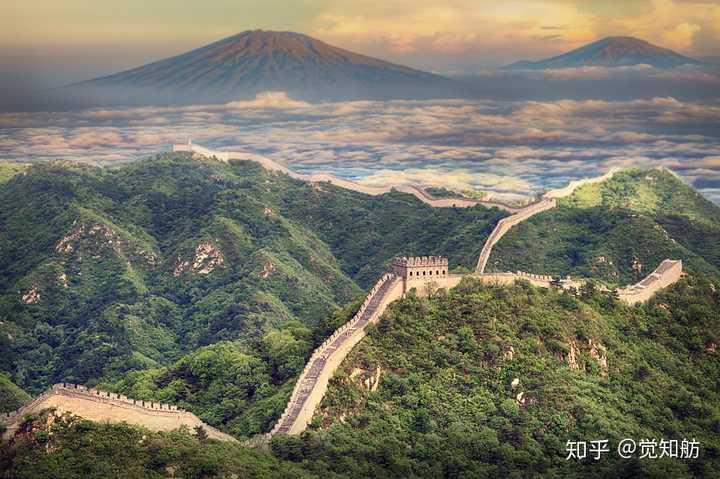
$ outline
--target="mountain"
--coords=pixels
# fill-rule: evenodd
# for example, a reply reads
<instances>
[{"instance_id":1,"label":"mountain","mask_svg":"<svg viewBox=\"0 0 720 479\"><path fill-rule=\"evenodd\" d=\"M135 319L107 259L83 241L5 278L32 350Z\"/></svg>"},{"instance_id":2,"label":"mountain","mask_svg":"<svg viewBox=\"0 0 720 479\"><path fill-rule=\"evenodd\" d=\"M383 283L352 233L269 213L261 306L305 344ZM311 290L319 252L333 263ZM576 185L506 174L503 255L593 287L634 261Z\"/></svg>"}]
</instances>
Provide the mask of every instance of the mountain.
<instances>
[{"instance_id":1,"label":"mountain","mask_svg":"<svg viewBox=\"0 0 720 479\"><path fill-rule=\"evenodd\" d=\"M390 306L379 323L345 360L331 382L309 431L297 436L275 435L268 450L250 449L237 444L199 439L189 431L157 433L124 424L92 423L70 415L59 417L46 413L31 417L10 443L0 447L0 470L8 477L85 477L300 478L309 477L356 478L456 477L687 478L715 477L718 467L720 405L717 313L720 307L717 283L690 277L683 280L640 307L629 307L595 291L580 296L521 284L510 287L494 287L467 280L449 293L423 300L411 294ZM623 438L657 440L679 440L697 440L700 445L699 457L691 460L659 456L651 460L639 459L640 451L624 460L615 451ZM586 460L567 460L567 441L588 441L608 439L608 452L593 460L589 443ZM221 366L225 377L245 373L241 363L216 365L196 357L196 367L213 376ZM174 376L159 379L166 387L190 395L196 392ZM228 386L227 397L215 404L215 409L242 392Z\"/></svg>"},{"instance_id":2,"label":"mountain","mask_svg":"<svg viewBox=\"0 0 720 479\"><path fill-rule=\"evenodd\" d=\"M656 46L644 40L625 36L608 37L558 56L538 61L519 61L504 68L509 69L550 69L573 68L589 66L618 67L644 64L659 68L670 68L687 64L700 64L704 63L694 59L677 53L671 50Z\"/></svg>"},{"instance_id":3,"label":"mountain","mask_svg":"<svg viewBox=\"0 0 720 479\"><path fill-rule=\"evenodd\" d=\"M308 432L300 436L276 435L266 452L207 440L188 431L157 433L123 424L97 424L69 415L58 417L47 412L31 416L9 443L0 446L0 477L319 477L711 477L718 466L718 410L720 278L720 210L667 170L628 170L602 183L583 185L553 208L514 227L495 247L490 264L499 269L581 275L611 284L632 283L666 257L683 259L686 276L645 304L629 307L598 288L583 288L578 295L521 283L506 288L469 281L424 300L411 293L393 305L348 356L332 380ZM310 352L358 310L365 290L398 254L448 254L452 267L471 267L491 229L507 212L483 208L434 208L398 191L374 197L322 183L301 182L248 161L225 162L176 153L110 169L62 162L31 166L7 174L0 186L0 391L5 410L61 380L81 382L146 400L174 403L197 414L203 421L241 438L268 431L283 409ZM699 460L621 460L616 456L581 463L565 460L566 441L605 438L615 442L621 438L699 439L702 450Z\"/></svg>"},{"instance_id":4,"label":"mountain","mask_svg":"<svg viewBox=\"0 0 720 479\"><path fill-rule=\"evenodd\" d=\"M31 166L0 185L0 372L7 372L13 382L34 395L56 381L87 382L116 379L130 372L173 366L190 375L192 358L176 363L186 355L225 341L227 348L205 350L206 367L212 357L239 358L249 364L266 388L254 388L241 400L249 403L274 396L304 365L305 357L325 330L325 322L335 307L346 305L377 279L393 255L449 253L454 265L471 266L491 228L506 212L480 207L463 209L431 208L409 194L393 193L374 197L320 183L313 185L270 172L251 161L220 162L177 153L110 170L62 162ZM276 400L281 412L283 400Z\"/></svg>"},{"instance_id":5,"label":"mountain","mask_svg":"<svg viewBox=\"0 0 720 479\"><path fill-rule=\"evenodd\" d=\"M453 94L459 85L450 79L348 51L299 33L256 30L240 33L186 53L126 71L77 84L60 90L65 94L90 95L96 101L153 102L189 103L198 102L220 102L253 97L259 92L271 90L282 90L297 98L316 100L359 98L428 98Z\"/></svg>"},{"instance_id":6,"label":"mountain","mask_svg":"<svg viewBox=\"0 0 720 479\"><path fill-rule=\"evenodd\" d=\"M512 229L494 249L488 263L490 269L502 271L544 271L548 274L582 276L600 279L609 283L630 284L642 278L664 258L682 258L685 270L716 277L720 276L720 207L705 198L671 172L663 169L648 170L630 169L619 172L605 182L580 186L570 197L559 200L557 208L532 218Z\"/></svg>"}]
</instances>

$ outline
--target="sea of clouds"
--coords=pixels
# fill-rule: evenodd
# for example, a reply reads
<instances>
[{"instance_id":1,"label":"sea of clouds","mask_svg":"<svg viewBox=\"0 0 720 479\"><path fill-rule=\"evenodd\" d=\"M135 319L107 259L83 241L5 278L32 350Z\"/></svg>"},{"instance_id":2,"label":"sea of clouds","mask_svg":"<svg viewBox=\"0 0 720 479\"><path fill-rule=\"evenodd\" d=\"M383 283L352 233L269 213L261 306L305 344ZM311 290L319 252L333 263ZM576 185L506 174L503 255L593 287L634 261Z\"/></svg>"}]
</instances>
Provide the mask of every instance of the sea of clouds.
<instances>
[{"instance_id":1,"label":"sea of clouds","mask_svg":"<svg viewBox=\"0 0 720 479\"><path fill-rule=\"evenodd\" d=\"M309 103L293 99L283 92L266 92L251 100L214 105L93 109L63 112L0 113L0 158L27 162L66 159L106 164L143 160L190 138L203 146L266 155L300 172L325 171L373 185L404 182L465 189L474 188L507 197L523 196L566 184L568 180L597 175L614 166L667 167L678 173L710 199L720 203L720 103L716 101L694 101L665 97L619 101L597 100L498 101L479 100L371 101Z\"/></svg>"}]
</instances>

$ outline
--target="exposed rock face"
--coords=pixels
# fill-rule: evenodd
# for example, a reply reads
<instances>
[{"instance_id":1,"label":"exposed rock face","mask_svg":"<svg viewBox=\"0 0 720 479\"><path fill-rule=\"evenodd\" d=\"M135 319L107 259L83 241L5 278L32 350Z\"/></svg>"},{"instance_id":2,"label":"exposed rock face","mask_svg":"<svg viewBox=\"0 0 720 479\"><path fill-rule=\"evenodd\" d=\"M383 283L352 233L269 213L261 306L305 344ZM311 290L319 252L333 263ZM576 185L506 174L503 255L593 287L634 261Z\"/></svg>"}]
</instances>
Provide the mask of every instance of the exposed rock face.
<instances>
[{"instance_id":1,"label":"exposed rock face","mask_svg":"<svg viewBox=\"0 0 720 479\"><path fill-rule=\"evenodd\" d=\"M514 354L514 350L513 346L510 346L503 354L503 359L507 361L511 361L513 358Z\"/></svg>"},{"instance_id":2,"label":"exposed rock face","mask_svg":"<svg viewBox=\"0 0 720 479\"><path fill-rule=\"evenodd\" d=\"M61 285L65 288L68 288L69 286L68 280L67 276L65 272L61 272L58 276L58 280Z\"/></svg>"},{"instance_id":3,"label":"exposed rock face","mask_svg":"<svg viewBox=\"0 0 720 479\"><path fill-rule=\"evenodd\" d=\"M269 277L272 273L276 271L275 265L274 265L272 261L269 260L264 263L263 268L258 274L259 274L260 278L265 279Z\"/></svg>"},{"instance_id":4,"label":"exposed rock face","mask_svg":"<svg viewBox=\"0 0 720 479\"><path fill-rule=\"evenodd\" d=\"M190 260L182 260L177 257L173 265L172 276L177 277L188 270L190 267Z\"/></svg>"},{"instance_id":5,"label":"exposed rock face","mask_svg":"<svg viewBox=\"0 0 720 479\"><path fill-rule=\"evenodd\" d=\"M580 353L579 349L574 341L570 341L570 349L565 358L566 362L571 369L578 370L580 369L578 359Z\"/></svg>"},{"instance_id":6,"label":"exposed rock face","mask_svg":"<svg viewBox=\"0 0 720 479\"><path fill-rule=\"evenodd\" d=\"M121 238L114 230L104 225L97 224L91 225L81 224L77 226L77 219L73 224L75 227L64 237L56 244L56 251L64 253L71 253L76 247L78 241L84 237L91 236L104 240L105 244L113 248L118 248L121 244Z\"/></svg>"},{"instance_id":7,"label":"exposed rock face","mask_svg":"<svg viewBox=\"0 0 720 479\"><path fill-rule=\"evenodd\" d=\"M34 304L40 300L40 294L38 290L38 284L34 284L30 290L22 295L22 299L23 303L28 304Z\"/></svg>"},{"instance_id":8,"label":"exposed rock face","mask_svg":"<svg viewBox=\"0 0 720 479\"><path fill-rule=\"evenodd\" d=\"M173 265L172 276L177 277L186 272L191 271L196 274L206 275L211 273L214 269L225 264L225 260L224 256L220 250L210 242L204 241L198 244L195 250L194 257L191 263L191 259L176 258Z\"/></svg>"},{"instance_id":9,"label":"exposed rock face","mask_svg":"<svg viewBox=\"0 0 720 479\"><path fill-rule=\"evenodd\" d=\"M643 265L641 262L636 259L632 262L631 266L632 270L638 273L642 273Z\"/></svg>"},{"instance_id":10,"label":"exposed rock face","mask_svg":"<svg viewBox=\"0 0 720 479\"><path fill-rule=\"evenodd\" d=\"M100 245L110 248L116 252L120 252L128 247L128 243L123 237L110 227L102 224L87 224L79 223L76 219L73 223L73 227L55 246L55 251L60 253L69 254L78 249L80 242L86 238L93 238ZM147 264L154 267L158 261L158 257L154 252L141 249L136 249L133 253L144 259ZM83 259L79 255L78 260Z\"/></svg>"},{"instance_id":11,"label":"exposed rock face","mask_svg":"<svg viewBox=\"0 0 720 479\"><path fill-rule=\"evenodd\" d=\"M378 390L382 369L378 364L373 374L371 371L361 368L354 368L349 375L349 380L353 382L356 378L360 379L358 384L362 384L368 391L373 392Z\"/></svg>"},{"instance_id":12,"label":"exposed rock face","mask_svg":"<svg viewBox=\"0 0 720 479\"><path fill-rule=\"evenodd\" d=\"M201 242L197 247L195 253L195 259L193 263L193 269L196 273L205 275L211 273L216 267L224 265L225 260L221 252L213 245L207 242Z\"/></svg>"},{"instance_id":13,"label":"exposed rock face","mask_svg":"<svg viewBox=\"0 0 720 479\"><path fill-rule=\"evenodd\" d=\"M601 370L601 374L606 377L608 374L608 363L607 358L606 349L603 345L599 343L595 343L592 339L588 339L589 354L598 364Z\"/></svg>"},{"instance_id":14,"label":"exposed rock face","mask_svg":"<svg viewBox=\"0 0 720 479\"><path fill-rule=\"evenodd\" d=\"M514 378L511 383L511 389L515 389L520 383L520 379L518 378Z\"/></svg>"}]
</instances>

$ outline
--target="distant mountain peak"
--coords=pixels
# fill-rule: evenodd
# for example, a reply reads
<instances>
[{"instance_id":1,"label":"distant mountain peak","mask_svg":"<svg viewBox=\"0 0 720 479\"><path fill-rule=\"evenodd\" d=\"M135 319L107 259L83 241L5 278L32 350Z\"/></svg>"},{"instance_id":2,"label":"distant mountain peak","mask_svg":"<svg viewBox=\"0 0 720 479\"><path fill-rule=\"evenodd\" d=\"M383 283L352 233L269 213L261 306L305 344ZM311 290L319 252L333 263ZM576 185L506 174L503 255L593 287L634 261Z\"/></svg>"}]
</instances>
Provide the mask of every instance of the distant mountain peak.
<instances>
[{"instance_id":1,"label":"distant mountain peak","mask_svg":"<svg viewBox=\"0 0 720 479\"><path fill-rule=\"evenodd\" d=\"M644 40L629 36L609 36L571 51L548 59L537 61L518 61L505 68L512 69L546 69L573 68L589 66L618 67L645 64L659 68L670 68L687 64L702 64L702 62L675 52L671 50L654 45Z\"/></svg>"},{"instance_id":2,"label":"distant mountain peak","mask_svg":"<svg viewBox=\"0 0 720 479\"><path fill-rule=\"evenodd\" d=\"M304 34L286 31L248 30L191 51L123 72L73 85L77 89L102 89L96 96L113 95L113 89L139 96L153 95L152 101L165 96L171 101L175 98L182 102L214 101L228 101L240 98L251 98L263 91L282 90L294 97L306 99L317 99L433 97L447 96L458 86L454 81L440 76L356 53L333 46Z\"/></svg>"}]
</instances>

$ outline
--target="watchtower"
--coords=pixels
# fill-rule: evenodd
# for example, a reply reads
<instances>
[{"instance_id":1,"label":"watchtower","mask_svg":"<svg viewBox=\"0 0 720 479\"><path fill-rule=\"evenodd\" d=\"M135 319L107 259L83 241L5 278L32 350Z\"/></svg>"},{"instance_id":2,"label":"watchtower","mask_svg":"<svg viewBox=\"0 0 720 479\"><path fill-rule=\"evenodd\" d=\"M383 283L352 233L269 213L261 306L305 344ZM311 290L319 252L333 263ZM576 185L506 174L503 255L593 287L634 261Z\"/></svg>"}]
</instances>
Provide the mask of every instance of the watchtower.
<instances>
[{"instance_id":1,"label":"watchtower","mask_svg":"<svg viewBox=\"0 0 720 479\"><path fill-rule=\"evenodd\" d=\"M406 292L413 287L417 288L427 283L436 282L444 285L445 281L448 276L448 259L441 256L424 256L420 257L403 257L395 258L392 262L392 272L403 280L403 291Z\"/></svg>"}]
</instances>

